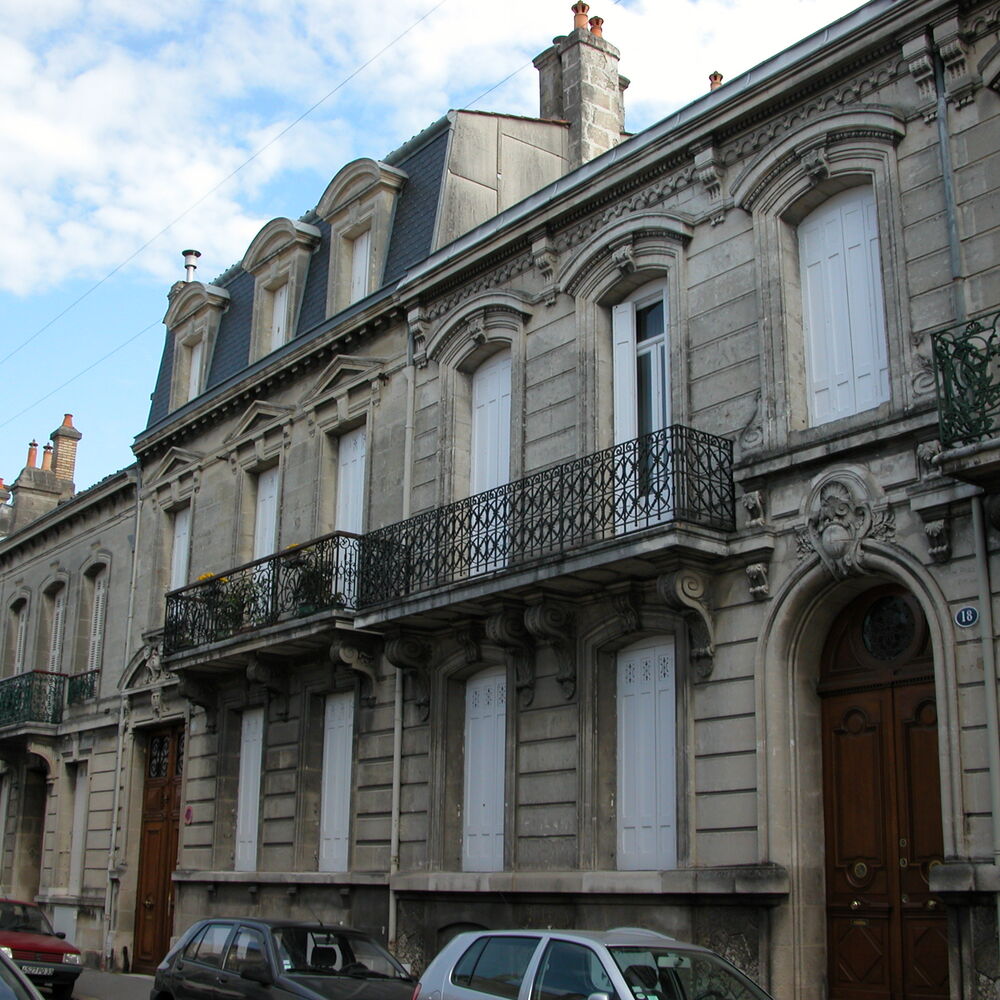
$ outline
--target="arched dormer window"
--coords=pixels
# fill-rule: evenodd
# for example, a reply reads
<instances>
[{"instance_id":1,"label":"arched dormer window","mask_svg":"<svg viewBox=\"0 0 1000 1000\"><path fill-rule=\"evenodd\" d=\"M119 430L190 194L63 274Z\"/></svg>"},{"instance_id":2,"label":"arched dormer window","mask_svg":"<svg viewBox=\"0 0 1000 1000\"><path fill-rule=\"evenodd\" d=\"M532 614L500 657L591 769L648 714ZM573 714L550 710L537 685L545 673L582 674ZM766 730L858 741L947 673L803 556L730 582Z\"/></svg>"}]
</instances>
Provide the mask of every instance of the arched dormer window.
<instances>
[{"instance_id":1,"label":"arched dormer window","mask_svg":"<svg viewBox=\"0 0 1000 1000\"><path fill-rule=\"evenodd\" d=\"M329 272L327 296L327 315L334 315L372 292L379 286L384 269L396 197L407 178L404 171L370 159L360 159L344 167L333 179L321 198L316 211L331 227Z\"/></svg>"},{"instance_id":2,"label":"arched dormer window","mask_svg":"<svg viewBox=\"0 0 1000 1000\"><path fill-rule=\"evenodd\" d=\"M192 281L176 283L170 292L170 302L164 322L173 340L173 356L170 401L170 409L175 409L200 395L204 390L211 356L222 315L231 299L227 289Z\"/></svg>"},{"instance_id":3,"label":"arched dormer window","mask_svg":"<svg viewBox=\"0 0 1000 1000\"><path fill-rule=\"evenodd\" d=\"M242 268L255 278L251 346L251 361L262 357L279 348L293 337L298 323L310 260L321 239L321 231L313 225L278 217L265 225L251 243L242 261Z\"/></svg>"}]
</instances>

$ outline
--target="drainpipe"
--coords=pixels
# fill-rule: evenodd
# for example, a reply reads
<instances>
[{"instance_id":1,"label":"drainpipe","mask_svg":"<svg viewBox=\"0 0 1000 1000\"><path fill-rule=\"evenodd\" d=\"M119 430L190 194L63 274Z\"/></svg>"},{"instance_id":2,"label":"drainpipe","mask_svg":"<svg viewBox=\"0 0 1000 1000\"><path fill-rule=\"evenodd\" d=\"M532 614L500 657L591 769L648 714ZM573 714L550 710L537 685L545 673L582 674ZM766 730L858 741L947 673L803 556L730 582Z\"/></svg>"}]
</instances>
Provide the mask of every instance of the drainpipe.
<instances>
[{"instance_id":1,"label":"drainpipe","mask_svg":"<svg viewBox=\"0 0 1000 1000\"><path fill-rule=\"evenodd\" d=\"M993 846L993 864L1000 873L1000 713L997 688L998 681L992 596L988 558L987 538L982 495L977 495L972 500L973 526L976 553L976 564L980 609L980 635L983 665L989 756L990 793L992 816ZM1000 891L996 895L998 938L998 949L1000 949Z\"/></svg>"},{"instance_id":2,"label":"drainpipe","mask_svg":"<svg viewBox=\"0 0 1000 1000\"><path fill-rule=\"evenodd\" d=\"M119 833L125 824L119 823L120 793L122 782L125 722L127 715L127 696L123 690L120 695L115 764L115 777L111 815L111 839L108 857L104 920L104 954L106 962L113 957L112 938L113 908L118 902L119 875L115 870L117 866L115 861L119 844ZM143 504L141 497L141 469L137 463L135 483L137 509L136 507L135 533L132 546L132 562L129 600L122 655L123 666L129 662L129 650L135 610L135 596L137 588L139 537Z\"/></svg>"},{"instance_id":3,"label":"drainpipe","mask_svg":"<svg viewBox=\"0 0 1000 1000\"><path fill-rule=\"evenodd\" d=\"M400 813L403 722L403 672L398 666L395 671L393 726L393 751L388 905L388 942L391 950L395 950L397 933L397 898L391 883L399 868ZM403 498L402 519L410 517L411 504L412 456L414 428L415 388L414 337L412 327L408 333L405 375L407 382L404 440Z\"/></svg>"}]
</instances>

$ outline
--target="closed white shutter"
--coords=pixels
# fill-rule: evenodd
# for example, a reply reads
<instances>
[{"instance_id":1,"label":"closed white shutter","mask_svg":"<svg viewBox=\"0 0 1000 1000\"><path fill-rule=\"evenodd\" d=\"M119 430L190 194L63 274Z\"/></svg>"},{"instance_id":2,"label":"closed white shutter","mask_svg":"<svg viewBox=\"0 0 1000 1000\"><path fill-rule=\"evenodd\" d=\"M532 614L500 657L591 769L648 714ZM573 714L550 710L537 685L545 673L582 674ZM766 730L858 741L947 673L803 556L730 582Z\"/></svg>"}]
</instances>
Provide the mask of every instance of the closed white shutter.
<instances>
[{"instance_id":1,"label":"closed white shutter","mask_svg":"<svg viewBox=\"0 0 1000 1000\"><path fill-rule=\"evenodd\" d=\"M235 860L235 871L255 871L257 863L257 853L263 743L264 709L260 707L245 710L242 717L242 724L237 802Z\"/></svg>"},{"instance_id":2,"label":"closed white shutter","mask_svg":"<svg viewBox=\"0 0 1000 1000\"><path fill-rule=\"evenodd\" d=\"M624 303L612 308L613 339L613 368L614 440L616 444L632 440L638 436L636 392L637 388L636 359L635 311L632 303Z\"/></svg>"},{"instance_id":3,"label":"closed white shutter","mask_svg":"<svg viewBox=\"0 0 1000 1000\"><path fill-rule=\"evenodd\" d=\"M107 569L101 569L93 579L93 586L90 629L86 669L90 671L100 669L103 651L107 587Z\"/></svg>"},{"instance_id":4,"label":"closed white shutter","mask_svg":"<svg viewBox=\"0 0 1000 1000\"><path fill-rule=\"evenodd\" d=\"M16 611L16 633L13 672L20 673L24 671L25 667L28 615L27 604L23 603Z\"/></svg>"},{"instance_id":5,"label":"closed white shutter","mask_svg":"<svg viewBox=\"0 0 1000 1000\"><path fill-rule=\"evenodd\" d=\"M870 187L856 187L830 198L802 222L798 228L810 420L815 425L878 406L889 398L887 354L879 244L874 198Z\"/></svg>"},{"instance_id":6,"label":"closed white shutter","mask_svg":"<svg viewBox=\"0 0 1000 1000\"><path fill-rule=\"evenodd\" d=\"M463 865L465 871L501 871L503 866L506 741L506 678L503 671L488 671L471 678L466 687Z\"/></svg>"},{"instance_id":7,"label":"closed white shutter","mask_svg":"<svg viewBox=\"0 0 1000 1000\"><path fill-rule=\"evenodd\" d=\"M370 231L366 231L356 237L352 242L350 301L354 302L366 296L369 290L370 250Z\"/></svg>"},{"instance_id":8,"label":"closed white shutter","mask_svg":"<svg viewBox=\"0 0 1000 1000\"><path fill-rule=\"evenodd\" d=\"M319 870L343 872L349 868L349 849L353 736L354 696L349 694L328 695L325 706L320 833Z\"/></svg>"},{"instance_id":9,"label":"closed white shutter","mask_svg":"<svg viewBox=\"0 0 1000 1000\"><path fill-rule=\"evenodd\" d=\"M261 558L273 554L277 543L277 529L278 467L274 466L257 474L257 491L253 559Z\"/></svg>"},{"instance_id":10,"label":"closed white shutter","mask_svg":"<svg viewBox=\"0 0 1000 1000\"><path fill-rule=\"evenodd\" d=\"M363 530L366 450L366 428L362 426L341 436L338 442L338 468L336 529L360 534Z\"/></svg>"},{"instance_id":11,"label":"closed white shutter","mask_svg":"<svg viewBox=\"0 0 1000 1000\"><path fill-rule=\"evenodd\" d=\"M272 294L272 321L270 350L276 350L286 342L287 336L288 284L286 283L274 290Z\"/></svg>"},{"instance_id":12,"label":"closed white shutter","mask_svg":"<svg viewBox=\"0 0 1000 1000\"><path fill-rule=\"evenodd\" d=\"M673 640L665 637L650 646L619 652L617 686L618 757L617 769L618 869L623 870L662 870L676 867L676 774L675 661Z\"/></svg>"},{"instance_id":13,"label":"closed white shutter","mask_svg":"<svg viewBox=\"0 0 1000 1000\"><path fill-rule=\"evenodd\" d=\"M172 518L172 543L170 585L171 590L184 586L188 581L189 557L189 541L191 518L191 507L187 506L174 511Z\"/></svg>"},{"instance_id":14,"label":"closed white shutter","mask_svg":"<svg viewBox=\"0 0 1000 1000\"><path fill-rule=\"evenodd\" d=\"M471 493L475 494L509 482L510 474L511 373L512 365L510 354L506 351L493 357L480 366L473 375L473 414L471 480Z\"/></svg>"},{"instance_id":15,"label":"closed white shutter","mask_svg":"<svg viewBox=\"0 0 1000 1000\"><path fill-rule=\"evenodd\" d=\"M193 399L200 394L202 386L202 371L204 360L204 340L199 340L190 345L188 358L189 362L187 400Z\"/></svg>"},{"instance_id":16,"label":"closed white shutter","mask_svg":"<svg viewBox=\"0 0 1000 1000\"><path fill-rule=\"evenodd\" d=\"M59 672L61 667L65 621L66 587L60 587L52 597L50 642L48 670L54 672Z\"/></svg>"},{"instance_id":17,"label":"closed white shutter","mask_svg":"<svg viewBox=\"0 0 1000 1000\"><path fill-rule=\"evenodd\" d=\"M68 887L71 894L79 894L82 889L88 828L90 784L88 778L87 762L79 762L67 771L67 779L72 773L73 815L73 826L71 834L70 855L70 866Z\"/></svg>"}]
</instances>

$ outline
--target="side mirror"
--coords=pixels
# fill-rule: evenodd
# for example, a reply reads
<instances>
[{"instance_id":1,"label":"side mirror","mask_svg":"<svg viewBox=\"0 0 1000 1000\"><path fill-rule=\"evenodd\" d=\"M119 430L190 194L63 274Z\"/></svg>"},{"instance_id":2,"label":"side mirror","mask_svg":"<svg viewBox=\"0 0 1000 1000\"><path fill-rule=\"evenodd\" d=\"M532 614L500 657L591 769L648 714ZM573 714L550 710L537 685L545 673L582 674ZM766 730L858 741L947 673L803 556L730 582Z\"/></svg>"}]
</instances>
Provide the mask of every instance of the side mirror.
<instances>
[{"instance_id":1,"label":"side mirror","mask_svg":"<svg viewBox=\"0 0 1000 1000\"><path fill-rule=\"evenodd\" d=\"M59 939L65 939L66 937L66 933L61 931L56 931L55 936Z\"/></svg>"},{"instance_id":2,"label":"side mirror","mask_svg":"<svg viewBox=\"0 0 1000 1000\"><path fill-rule=\"evenodd\" d=\"M246 965L240 972L241 978L265 986L270 986L273 982L273 978L266 963L262 962Z\"/></svg>"}]
</instances>

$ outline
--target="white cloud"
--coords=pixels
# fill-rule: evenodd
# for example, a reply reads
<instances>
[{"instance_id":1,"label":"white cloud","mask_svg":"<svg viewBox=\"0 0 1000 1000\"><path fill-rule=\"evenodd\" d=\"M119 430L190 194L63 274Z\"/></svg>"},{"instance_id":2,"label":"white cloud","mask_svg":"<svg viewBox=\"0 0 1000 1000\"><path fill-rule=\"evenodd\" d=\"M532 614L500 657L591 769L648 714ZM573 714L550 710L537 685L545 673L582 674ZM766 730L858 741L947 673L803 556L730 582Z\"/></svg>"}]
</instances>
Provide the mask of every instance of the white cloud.
<instances>
[{"instance_id":1,"label":"white cloud","mask_svg":"<svg viewBox=\"0 0 1000 1000\"><path fill-rule=\"evenodd\" d=\"M33 5L1 0L7 38L0 39L0 131L6 142L0 165L0 222L6 235L0 253L0 289L25 295L73 276L97 279L202 197L307 107L342 82L349 73L435 6L435 0L375 0L348 6L336 0L257 0L247 3L210 2L179 7L164 0L37 0ZM572 26L567 0L509 0L501 7L446 0L369 67L186 217L173 231L140 256L134 266L167 282L179 273L177 248L188 239L222 264L237 260L268 213L296 215L314 205L327 179L356 155L383 156L449 109L471 100L526 63L527 68L475 106L529 115L537 110L537 83L530 59ZM606 19L605 36L622 50L622 71L633 80L627 98L629 127L642 127L705 91L709 71L719 69L728 79L854 5L847 0L772 0L764 17L759 3L719 0L666 4L661 0L640 0L626 5L610 1L591 6ZM299 203L261 204L289 169L316 175L313 188L295 192Z\"/></svg>"}]
</instances>

